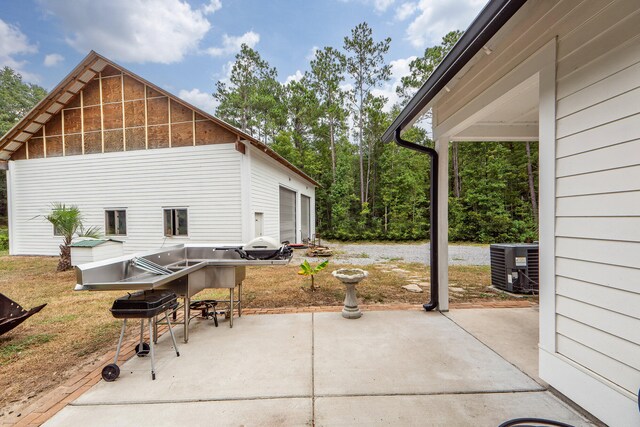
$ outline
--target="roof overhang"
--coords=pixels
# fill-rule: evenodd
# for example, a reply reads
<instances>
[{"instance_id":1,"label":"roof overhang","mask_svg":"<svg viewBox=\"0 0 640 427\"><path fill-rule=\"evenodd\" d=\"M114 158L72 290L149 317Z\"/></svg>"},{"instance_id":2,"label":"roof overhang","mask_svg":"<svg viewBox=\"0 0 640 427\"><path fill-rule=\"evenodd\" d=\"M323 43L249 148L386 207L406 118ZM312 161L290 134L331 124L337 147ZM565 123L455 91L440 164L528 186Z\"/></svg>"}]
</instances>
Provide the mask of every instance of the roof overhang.
<instances>
[{"instance_id":1,"label":"roof overhang","mask_svg":"<svg viewBox=\"0 0 640 427\"><path fill-rule=\"evenodd\" d=\"M382 138L385 143L393 140L397 129L404 130L408 128L428 110L432 101L463 68L511 18L527 0L491 0L483 9L471 24L460 39L434 71L385 132Z\"/></svg>"}]
</instances>

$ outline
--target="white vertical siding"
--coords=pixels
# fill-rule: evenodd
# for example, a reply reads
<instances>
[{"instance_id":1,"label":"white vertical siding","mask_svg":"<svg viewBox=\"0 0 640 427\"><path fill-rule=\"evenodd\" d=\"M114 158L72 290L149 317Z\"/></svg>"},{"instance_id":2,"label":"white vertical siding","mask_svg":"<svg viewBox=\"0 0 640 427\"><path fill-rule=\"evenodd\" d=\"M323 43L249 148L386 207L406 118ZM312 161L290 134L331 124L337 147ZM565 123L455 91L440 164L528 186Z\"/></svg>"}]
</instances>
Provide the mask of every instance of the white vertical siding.
<instances>
[{"instance_id":1,"label":"white vertical siding","mask_svg":"<svg viewBox=\"0 0 640 427\"><path fill-rule=\"evenodd\" d=\"M274 238L278 240L280 235L279 224L279 187L282 186L296 192L296 229L296 238L297 242L301 241L300 195L303 194L311 198L311 235L315 235L315 190L314 186L280 164L251 147L250 153L251 157L251 222L253 228L256 225L253 220L255 212L263 212L264 227L263 234ZM254 236L254 229L252 228L250 235Z\"/></svg>"},{"instance_id":2,"label":"white vertical siding","mask_svg":"<svg viewBox=\"0 0 640 427\"><path fill-rule=\"evenodd\" d=\"M127 208L127 235L117 237L124 242L124 252L133 252L183 242L212 242L229 243L242 241L240 165L241 155L231 143L203 146L136 151L13 161L10 173L12 197L11 202L11 230L12 254L28 254L57 255L59 238L53 236L52 226L38 215L47 214L53 201L78 205L84 215L86 225L98 226L104 231L104 208ZM186 207L188 211L188 226L189 236L164 238L162 207Z\"/></svg>"},{"instance_id":3,"label":"white vertical siding","mask_svg":"<svg viewBox=\"0 0 640 427\"><path fill-rule=\"evenodd\" d=\"M640 11L632 1L618 1L604 7L604 3L571 34L559 38L558 59L556 137L556 336L558 353L623 393L626 398L633 400L640 386L640 242ZM605 411L595 414L615 425L632 414L609 414ZM560 389L571 397L573 393ZM619 12L626 9L623 17Z\"/></svg>"}]
</instances>

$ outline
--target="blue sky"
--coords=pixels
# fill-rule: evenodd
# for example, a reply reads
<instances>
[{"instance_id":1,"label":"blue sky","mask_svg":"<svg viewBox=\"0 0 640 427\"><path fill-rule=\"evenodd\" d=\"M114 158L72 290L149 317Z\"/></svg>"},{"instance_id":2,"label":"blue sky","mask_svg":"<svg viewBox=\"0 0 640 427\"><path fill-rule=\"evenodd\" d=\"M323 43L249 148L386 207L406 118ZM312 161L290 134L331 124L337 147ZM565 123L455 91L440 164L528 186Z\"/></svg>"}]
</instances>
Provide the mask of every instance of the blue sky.
<instances>
[{"instance_id":1,"label":"blue sky","mask_svg":"<svg viewBox=\"0 0 640 427\"><path fill-rule=\"evenodd\" d=\"M241 43L245 42L257 50L273 66L277 68L282 82L295 78L306 70L314 48L326 46L342 47L343 39L356 24L366 20L374 31L375 40L392 37L391 49L387 57L393 68L393 80L376 91L394 101L394 88L400 78L407 73L409 62L427 47L439 42L443 35L452 29L465 29L485 4L485 0L326 0L320 1L266 0L0 0L0 66L9 66L20 72L25 80L51 89L92 49L188 101L211 112L216 106L211 96L216 81L225 79Z\"/></svg>"}]
</instances>

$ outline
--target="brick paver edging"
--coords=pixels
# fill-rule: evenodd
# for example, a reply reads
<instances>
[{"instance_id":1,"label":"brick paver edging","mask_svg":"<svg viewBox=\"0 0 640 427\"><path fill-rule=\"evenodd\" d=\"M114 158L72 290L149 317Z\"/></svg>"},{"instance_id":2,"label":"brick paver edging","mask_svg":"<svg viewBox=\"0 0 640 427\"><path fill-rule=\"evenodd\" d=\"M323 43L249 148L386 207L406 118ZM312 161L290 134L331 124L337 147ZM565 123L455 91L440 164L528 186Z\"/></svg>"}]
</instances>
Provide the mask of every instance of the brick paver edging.
<instances>
[{"instance_id":1,"label":"brick paver edging","mask_svg":"<svg viewBox=\"0 0 640 427\"><path fill-rule=\"evenodd\" d=\"M68 404L76 399L101 380L101 373L104 366L113 362L115 355L115 349L82 369L62 385L48 392L33 403L20 411L20 415L1 420L2 425L15 425L16 427L39 426L44 423ZM342 311L342 306L314 306L312 307L256 308L243 308L243 315L337 312ZM536 306L536 303L527 300L487 301L463 303L450 303L450 309L479 308L523 308ZM419 310L424 310L421 304L373 304L358 306L364 311ZM118 361L119 365L125 362L135 355L135 346L139 343L137 336L124 342ZM158 327L159 335L167 331L167 325Z\"/></svg>"},{"instance_id":2,"label":"brick paver edging","mask_svg":"<svg viewBox=\"0 0 640 427\"><path fill-rule=\"evenodd\" d=\"M344 306L311 306L309 307L293 307L271 308L243 308L242 313L248 315L275 314L308 313L335 312L340 312ZM523 308L536 306L538 304L527 300L509 300L505 301L492 301L470 302L450 303L450 309L479 308ZM358 305L362 311L379 311L402 310L423 310L422 304L372 304L370 305Z\"/></svg>"}]
</instances>

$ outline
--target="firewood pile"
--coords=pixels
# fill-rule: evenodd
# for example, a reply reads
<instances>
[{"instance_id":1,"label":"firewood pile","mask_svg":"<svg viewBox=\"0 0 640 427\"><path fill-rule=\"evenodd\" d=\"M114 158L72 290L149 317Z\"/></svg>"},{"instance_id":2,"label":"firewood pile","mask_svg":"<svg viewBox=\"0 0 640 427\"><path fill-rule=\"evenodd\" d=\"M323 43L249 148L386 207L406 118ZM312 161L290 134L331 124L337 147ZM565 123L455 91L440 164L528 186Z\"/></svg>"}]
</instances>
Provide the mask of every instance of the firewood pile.
<instances>
[{"instance_id":1,"label":"firewood pile","mask_svg":"<svg viewBox=\"0 0 640 427\"><path fill-rule=\"evenodd\" d=\"M332 256L332 250L329 248L325 246L315 245L311 245L306 252L306 256L313 257L327 257Z\"/></svg>"}]
</instances>

